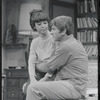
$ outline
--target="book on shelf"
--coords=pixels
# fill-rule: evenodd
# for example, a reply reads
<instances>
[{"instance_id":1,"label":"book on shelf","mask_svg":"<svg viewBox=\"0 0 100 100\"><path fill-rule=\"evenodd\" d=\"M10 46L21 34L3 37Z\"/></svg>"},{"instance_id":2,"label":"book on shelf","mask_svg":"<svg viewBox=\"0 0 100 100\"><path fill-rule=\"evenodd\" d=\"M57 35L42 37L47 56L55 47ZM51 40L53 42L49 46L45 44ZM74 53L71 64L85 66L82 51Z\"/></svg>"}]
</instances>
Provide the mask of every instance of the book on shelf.
<instances>
[{"instance_id":1,"label":"book on shelf","mask_svg":"<svg viewBox=\"0 0 100 100\"><path fill-rule=\"evenodd\" d=\"M97 30L92 30L94 31L88 30L89 31L85 30L83 31L78 31L77 34L77 39L81 41L82 42L97 42Z\"/></svg>"},{"instance_id":2,"label":"book on shelf","mask_svg":"<svg viewBox=\"0 0 100 100\"><path fill-rule=\"evenodd\" d=\"M93 42L97 42L97 31L95 29L93 32Z\"/></svg>"},{"instance_id":3,"label":"book on shelf","mask_svg":"<svg viewBox=\"0 0 100 100\"><path fill-rule=\"evenodd\" d=\"M90 46L84 46L85 49L88 56L89 56L90 48Z\"/></svg>"},{"instance_id":4,"label":"book on shelf","mask_svg":"<svg viewBox=\"0 0 100 100\"><path fill-rule=\"evenodd\" d=\"M77 27L80 28L80 25L79 18L77 18Z\"/></svg>"},{"instance_id":5,"label":"book on shelf","mask_svg":"<svg viewBox=\"0 0 100 100\"><path fill-rule=\"evenodd\" d=\"M81 18L77 18L77 27L80 28L97 28L98 26L98 20L96 18L90 17L83 17Z\"/></svg>"},{"instance_id":6,"label":"book on shelf","mask_svg":"<svg viewBox=\"0 0 100 100\"><path fill-rule=\"evenodd\" d=\"M91 22L90 17L88 17L86 18L87 22L89 28L92 28L92 26Z\"/></svg>"},{"instance_id":7,"label":"book on shelf","mask_svg":"<svg viewBox=\"0 0 100 100\"><path fill-rule=\"evenodd\" d=\"M81 41L80 38L81 33L79 32L77 32L77 39Z\"/></svg>"},{"instance_id":8,"label":"book on shelf","mask_svg":"<svg viewBox=\"0 0 100 100\"><path fill-rule=\"evenodd\" d=\"M88 28L87 22L85 17L83 18L82 18L84 26L84 28Z\"/></svg>"},{"instance_id":9,"label":"book on shelf","mask_svg":"<svg viewBox=\"0 0 100 100\"><path fill-rule=\"evenodd\" d=\"M77 3L77 8L78 14L88 13L91 12L89 13L93 12L96 12L97 2L96 0L84 0L82 1L78 0Z\"/></svg>"},{"instance_id":10,"label":"book on shelf","mask_svg":"<svg viewBox=\"0 0 100 100\"><path fill-rule=\"evenodd\" d=\"M91 0L88 0L88 4L89 12L91 12L92 8Z\"/></svg>"},{"instance_id":11,"label":"book on shelf","mask_svg":"<svg viewBox=\"0 0 100 100\"><path fill-rule=\"evenodd\" d=\"M80 38L81 42L84 42L83 36L84 38L84 34L81 30L81 33Z\"/></svg>"},{"instance_id":12,"label":"book on shelf","mask_svg":"<svg viewBox=\"0 0 100 100\"><path fill-rule=\"evenodd\" d=\"M93 19L94 18L90 18L90 19L92 26L92 27L96 27L96 25Z\"/></svg>"},{"instance_id":13,"label":"book on shelf","mask_svg":"<svg viewBox=\"0 0 100 100\"><path fill-rule=\"evenodd\" d=\"M93 42L93 32L92 30L90 34L91 38L90 42Z\"/></svg>"},{"instance_id":14,"label":"book on shelf","mask_svg":"<svg viewBox=\"0 0 100 100\"><path fill-rule=\"evenodd\" d=\"M84 12L87 13L88 11L88 1L86 0L84 0Z\"/></svg>"},{"instance_id":15,"label":"book on shelf","mask_svg":"<svg viewBox=\"0 0 100 100\"><path fill-rule=\"evenodd\" d=\"M79 23L81 29L82 28L84 27L83 24L82 18L79 18L80 25Z\"/></svg>"},{"instance_id":16,"label":"book on shelf","mask_svg":"<svg viewBox=\"0 0 100 100\"><path fill-rule=\"evenodd\" d=\"M93 21L95 25L95 27L98 27L98 22L97 18L92 18Z\"/></svg>"},{"instance_id":17,"label":"book on shelf","mask_svg":"<svg viewBox=\"0 0 100 100\"><path fill-rule=\"evenodd\" d=\"M93 46L89 46L89 51L87 52L88 54L88 56L92 56L93 50L94 49Z\"/></svg>"},{"instance_id":18,"label":"book on shelf","mask_svg":"<svg viewBox=\"0 0 100 100\"><path fill-rule=\"evenodd\" d=\"M92 54L92 56L97 56L98 49L97 46L92 47L94 48Z\"/></svg>"},{"instance_id":19,"label":"book on shelf","mask_svg":"<svg viewBox=\"0 0 100 100\"><path fill-rule=\"evenodd\" d=\"M80 14L80 5L78 1L77 2L77 13Z\"/></svg>"},{"instance_id":20,"label":"book on shelf","mask_svg":"<svg viewBox=\"0 0 100 100\"><path fill-rule=\"evenodd\" d=\"M87 31L87 41L85 42L91 42L91 31L89 31L91 30Z\"/></svg>"},{"instance_id":21,"label":"book on shelf","mask_svg":"<svg viewBox=\"0 0 100 100\"><path fill-rule=\"evenodd\" d=\"M94 19L93 17L94 21L96 21L98 24L98 19L94 17Z\"/></svg>"},{"instance_id":22,"label":"book on shelf","mask_svg":"<svg viewBox=\"0 0 100 100\"><path fill-rule=\"evenodd\" d=\"M78 14L83 14L84 12L84 3L79 1L77 1L77 8Z\"/></svg>"},{"instance_id":23,"label":"book on shelf","mask_svg":"<svg viewBox=\"0 0 100 100\"><path fill-rule=\"evenodd\" d=\"M82 31L82 41L83 43L86 42L87 36L87 31Z\"/></svg>"},{"instance_id":24,"label":"book on shelf","mask_svg":"<svg viewBox=\"0 0 100 100\"><path fill-rule=\"evenodd\" d=\"M84 46L86 52L89 57L94 56L98 56L98 50L97 45L93 46L94 45L89 46L91 45L86 46L88 45Z\"/></svg>"},{"instance_id":25,"label":"book on shelf","mask_svg":"<svg viewBox=\"0 0 100 100\"><path fill-rule=\"evenodd\" d=\"M83 14L84 12L84 7L83 2L80 2L80 13Z\"/></svg>"},{"instance_id":26,"label":"book on shelf","mask_svg":"<svg viewBox=\"0 0 100 100\"><path fill-rule=\"evenodd\" d=\"M91 0L91 5L92 9L91 7L91 12L96 12L96 8L95 1L93 0Z\"/></svg>"}]
</instances>

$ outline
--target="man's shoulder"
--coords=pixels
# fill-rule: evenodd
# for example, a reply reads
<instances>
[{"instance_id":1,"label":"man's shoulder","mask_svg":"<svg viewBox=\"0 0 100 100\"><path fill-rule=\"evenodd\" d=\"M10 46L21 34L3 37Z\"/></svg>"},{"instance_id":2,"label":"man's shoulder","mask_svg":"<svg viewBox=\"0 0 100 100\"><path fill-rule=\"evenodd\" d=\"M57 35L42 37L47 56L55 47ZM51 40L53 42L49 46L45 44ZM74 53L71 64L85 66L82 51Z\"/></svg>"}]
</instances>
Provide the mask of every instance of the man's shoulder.
<instances>
[{"instance_id":1,"label":"man's shoulder","mask_svg":"<svg viewBox=\"0 0 100 100\"><path fill-rule=\"evenodd\" d=\"M67 52L70 50L70 46L66 44L62 44L59 46L58 45L56 49L58 50L56 51Z\"/></svg>"}]
</instances>

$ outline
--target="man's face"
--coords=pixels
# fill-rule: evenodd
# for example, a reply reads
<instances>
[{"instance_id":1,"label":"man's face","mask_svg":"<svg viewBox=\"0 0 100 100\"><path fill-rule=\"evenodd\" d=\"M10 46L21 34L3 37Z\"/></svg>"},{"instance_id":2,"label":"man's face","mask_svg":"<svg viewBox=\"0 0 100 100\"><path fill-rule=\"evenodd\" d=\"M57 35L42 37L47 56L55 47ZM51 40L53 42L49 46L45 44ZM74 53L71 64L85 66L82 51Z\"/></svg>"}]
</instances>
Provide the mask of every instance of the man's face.
<instances>
[{"instance_id":1,"label":"man's face","mask_svg":"<svg viewBox=\"0 0 100 100\"><path fill-rule=\"evenodd\" d=\"M62 37L62 35L59 29L54 25L53 25L51 29L51 34L52 34L55 41L60 41Z\"/></svg>"},{"instance_id":2,"label":"man's face","mask_svg":"<svg viewBox=\"0 0 100 100\"><path fill-rule=\"evenodd\" d=\"M48 21L41 21L37 23L35 23L35 27L38 33L42 35L46 35L47 34L48 26Z\"/></svg>"}]
</instances>

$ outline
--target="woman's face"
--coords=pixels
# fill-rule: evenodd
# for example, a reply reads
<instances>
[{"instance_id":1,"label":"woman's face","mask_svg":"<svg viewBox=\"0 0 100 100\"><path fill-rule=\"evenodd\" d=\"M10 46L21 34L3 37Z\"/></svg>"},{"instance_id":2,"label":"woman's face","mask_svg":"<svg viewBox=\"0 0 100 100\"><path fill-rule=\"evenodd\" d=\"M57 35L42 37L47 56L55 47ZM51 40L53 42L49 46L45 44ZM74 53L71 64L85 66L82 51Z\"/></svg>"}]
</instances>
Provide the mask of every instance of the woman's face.
<instances>
[{"instance_id":1,"label":"woman's face","mask_svg":"<svg viewBox=\"0 0 100 100\"><path fill-rule=\"evenodd\" d=\"M51 29L51 34L52 34L55 41L60 41L62 37L62 35L59 29L54 25L53 25Z\"/></svg>"},{"instance_id":2,"label":"woman's face","mask_svg":"<svg viewBox=\"0 0 100 100\"><path fill-rule=\"evenodd\" d=\"M43 36L47 35L48 27L48 21L42 21L35 23L35 27L38 33Z\"/></svg>"}]
</instances>

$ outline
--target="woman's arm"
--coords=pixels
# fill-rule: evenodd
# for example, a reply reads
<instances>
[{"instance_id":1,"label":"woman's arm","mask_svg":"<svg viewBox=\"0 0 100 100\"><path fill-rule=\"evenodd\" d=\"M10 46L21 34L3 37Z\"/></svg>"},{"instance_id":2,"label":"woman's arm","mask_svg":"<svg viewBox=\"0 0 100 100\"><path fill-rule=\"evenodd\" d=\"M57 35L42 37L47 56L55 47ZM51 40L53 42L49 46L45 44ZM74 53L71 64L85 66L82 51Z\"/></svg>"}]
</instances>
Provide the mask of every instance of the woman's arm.
<instances>
[{"instance_id":1,"label":"woman's arm","mask_svg":"<svg viewBox=\"0 0 100 100\"><path fill-rule=\"evenodd\" d=\"M37 56L35 52L35 44L33 40L30 47L29 59L28 62L28 68L30 80L30 83L33 83L37 81L35 77L36 77L35 69L35 65L37 58Z\"/></svg>"}]
</instances>

